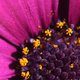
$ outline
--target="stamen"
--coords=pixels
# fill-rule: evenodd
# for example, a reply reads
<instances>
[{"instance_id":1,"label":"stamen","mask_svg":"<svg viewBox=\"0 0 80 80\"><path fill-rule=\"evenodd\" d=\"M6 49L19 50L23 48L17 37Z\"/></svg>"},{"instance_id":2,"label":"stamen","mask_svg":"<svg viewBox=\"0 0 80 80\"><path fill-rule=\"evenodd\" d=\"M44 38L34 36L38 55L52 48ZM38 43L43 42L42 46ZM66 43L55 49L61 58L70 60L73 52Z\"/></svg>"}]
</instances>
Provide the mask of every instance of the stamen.
<instances>
[{"instance_id":1,"label":"stamen","mask_svg":"<svg viewBox=\"0 0 80 80\"><path fill-rule=\"evenodd\" d=\"M27 72L22 72L21 75L23 77L25 77L25 79L29 79L30 78L30 74L28 70Z\"/></svg>"},{"instance_id":2,"label":"stamen","mask_svg":"<svg viewBox=\"0 0 80 80\"><path fill-rule=\"evenodd\" d=\"M40 41L41 40L37 39L33 41L34 48L36 48L40 46Z\"/></svg>"},{"instance_id":3,"label":"stamen","mask_svg":"<svg viewBox=\"0 0 80 80\"><path fill-rule=\"evenodd\" d=\"M70 43L68 41L66 44L70 45Z\"/></svg>"},{"instance_id":4,"label":"stamen","mask_svg":"<svg viewBox=\"0 0 80 80\"><path fill-rule=\"evenodd\" d=\"M42 54L42 53L43 52L39 53Z\"/></svg>"},{"instance_id":5,"label":"stamen","mask_svg":"<svg viewBox=\"0 0 80 80\"><path fill-rule=\"evenodd\" d=\"M80 45L80 38L78 38L78 42Z\"/></svg>"},{"instance_id":6,"label":"stamen","mask_svg":"<svg viewBox=\"0 0 80 80\"><path fill-rule=\"evenodd\" d=\"M53 44L54 47L58 47L58 45Z\"/></svg>"},{"instance_id":7,"label":"stamen","mask_svg":"<svg viewBox=\"0 0 80 80\"><path fill-rule=\"evenodd\" d=\"M64 20L63 22L57 23L56 22L57 26L55 27L60 28L62 29L65 23L66 25L66 23Z\"/></svg>"},{"instance_id":8,"label":"stamen","mask_svg":"<svg viewBox=\"0 0 80 80\"><path fill-rule=\"evenodd\" d=\"M77 44L77 40L74 40L75 44Z\"/></svg>"},{"instance_id":9,"label":"stamen","mask_svg":"<svg viewBox=\"0 0 80 80\"><path fill-rule=\"evenodd\" d=\"M25 75L25 72L21 72L21 76L24 77L25 77L26 73Z\"/></svg>"},{"instance_id":10,"label":"stamen","mask_svg":"<svg viewBox=\"0 0 80 80\"><path fill-rule=\"evenodd\" d=\"M21 61L19 61L21 65L22 66L26 66L28 62L29 61L25 58L21 59L19 60Z\"/></svg>"},{"instance_id":11,"label":"stamen","mask_svg":"<svg viewBox=\"0 0 80 80\"><path fill-rule=\"evenodd\" d=\"M71 36L71 35L73 32L71 28L69 28L66 30L66 34L70 36Z\"/></svg>"},{"instance_id":12,"label":"stamen","mask_svg":"<svg viewBox=\"0 0 80 80\"><path fill-rule=\"evenodd\" d=\"M45 32L46 36L51 36L51 34L52 30L51 32L48 28Z\"/></svg>"},{"instance_id":13,"label":"stamen","mask_svg":"<svg viewBox=\"0 0 80 80\"><path fill-rule=\"evenodd\" d=\"M48 71L51 72L51 70Z\"/></svg>"},{"instance_id":14,"label":"stamen","mask_svg":"<svg viewBox=\"0 0 80 80\"><path fill-rule=\"evenodd\" d=\"M25 79L29 79L30 78L30 74L28 70L27 73L25 75Z\"/></svg>"},{"instance_id":15,"label":"stamen","mask_svg":"<svg viewBox=\"0 0 80 80\"><path fill-rule=\"evenodd\" d=\"M24 47L26 48L23 48L22 53L26 55L30 52L29 51L28 47Z\"/></svg>"},{"instance_id":16,"label":"stamen","mask_svg":"<svg viewBox=\"0 0 80 80\"><path fill-rule=\"evenodd\" d=\"M71 64L71 68L75 67L74 66L74 64Z\"/></svg>"},{"instance_id":17,"label":"stamen","mask_svg":"<svg viewBox=\"0 0 80 80\"><path fill-rule=\"evenodd\" d=\"M80 27L80 26L78 26L77 28L79 31Z\"/></svg>"}]
</instances>

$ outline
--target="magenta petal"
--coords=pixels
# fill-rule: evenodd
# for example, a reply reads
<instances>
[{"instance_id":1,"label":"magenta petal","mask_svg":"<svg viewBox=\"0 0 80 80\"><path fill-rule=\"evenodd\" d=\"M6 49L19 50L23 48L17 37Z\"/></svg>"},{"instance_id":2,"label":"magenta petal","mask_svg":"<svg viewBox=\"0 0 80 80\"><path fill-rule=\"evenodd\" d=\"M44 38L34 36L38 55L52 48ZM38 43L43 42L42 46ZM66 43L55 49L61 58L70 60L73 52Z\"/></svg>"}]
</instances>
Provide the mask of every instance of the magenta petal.
<instances>
[{"instance_id":1,"label":"magenta petal","mask_svg":"<svg viewBox=\"0 0 80 80\"><path fill-rule=\"evenodd\" d=\"M13 53L17 51L16 48L5 41L1 39L0 40L0 53L4 53L4 55L8 55L11 56L12 54Z\"/></svg>"},{"instance_id":2,"label":"magenta petal","mask_svg":"<svg viewBox=\"0 0 80 80\"><path fill-rule=\"evenodd\" d=\"M52 0L52 5L54 12L54 17L56 23L58 19L58 12L59 0Z\"/></svg>"},{"instance_id":3,"label":"magenta petal","mask_svg":"<svg viewBox=\"0 0 80 80\"><path fill-rule=\"evenodd\" d=\"M74 24L76 25L78 23L80 16L80 0L70 0L69 3L69 21L68 19L69 25Z\"/></svg>"},{"instance_id":4,"label":"magenta petal","mask_svg":"<svg viewBox=\"0 0 80 80\"><path fill-rule=\"evenodd\" d=\"M13 60L15 63L16 59L15 59L11 57L12 53L16 52L16 48L10 44L5 41L1 39L0 39L0 80L7 80L6 78L9 78L16 75L15 73L15 69L10 69L10 65L15 67L14 65L16 65L16 63L15 64L12 64ZM12 64L12 65L11 64Z\"/></svg>"},{"instance_id":5,"label":"magenta petal","mask_svg":"<svg viewBox=\"0 0 80 80\"><path fill-rule=\"evenodd\" d=\"M16 44L23 43L24 40L29 38L29 36L32 37L32 36L37 35L38 35L38 32L43 28L47 28L50 24L52 15L51 15L52 13L52 9L55 14L55 18L58 19L56 18L57 16L58 4L58 0L55 1L56 0L51 1L53 0L46 0L47 1L41 0L40 1L34 0L15 0L17 1L12 0L4 1L6 0L1 1L3 0L0 0L0 20L1 26L0 26L2 30L0 34L1 36L5 38L11 42ZM11 38L13 37L14 39ZM53 7L53 9L51 8ZM33 35L31 36L29 35ZM53 6L52 5L53 3ZM4 33L5 32L7 33ZM6 36L7 35L9 36ZM17 42L14 42L15 41Z\"/></svg>"},{"instance_id":6,"label":"magenta petal","mask_svg":"<svg viewBox=\"0 0 80 80\"><path fill-rule=\"evenodd\" d=\"M24 13L25 14L24 12L23 12L21 7L18 1L19 0L13 1L15 0L10 0L6 1L4 0L2 1L0 0L0 10L1 16L0 14L0 19L1 27L0 25L1 29L3 27L5 30L7 32L15 38L21 43L26 39L30 37L29 36L28 32L30 29L28 28L32 28L28 26L26 20ZM5 35L0 33L0 35L7 39L6 34ZM9 36L8 39L9 41Z\"/></svg>"},{"instance_id":7,"label":"magenta petal","mask_svg":"<svg viewBox=\"0 0 80 80\"><path fill-rule=\"evenodd\" d=\"M12 35L11 34L9 31L5 30L5 28L0 26L0 34L2 37L15 44L18 45L20 44L20 41L18 40ZM1 38L1 37L0 36L0 38Z\"/></svg>"},{"instance_id":8,"label":"magenta petal","mask_svg":"<svg viewBox=\"0 0 80 80\"><path fill-rule=\"evenodd\" d=\"M37 4L35 0L19 0L19 3L22 9L22 11L25 17L27 23L25 24L27 24L30 31L32 35L36 35L34 34L38 35L38 33L42 28L41 21L40 23L40 18L38 13Z\"/></svg>"},{"instance_id":9,"label":"magenta petal","mask_svg":"<svg viewBox=\"0 0 80 80\"><path fill-rule=\"evenodd\" d=\"M51 13L52 9L52 0L35 0L35 1L37 5L36 7L37 7L39 18L40 16L40 21L44 29L45 28L46 28L50 25L51 21L51 17L53 17L51 15L52 11ZM31 1L32 0L30 0L30 1Z\"/></svg>"},{"instance_id":10,"label":"magenta petal","mask_svg":"<svg viewBox=\"0 0 80 80\"><path fill-rule=\"evenodd\" d=\"M0 80L6 80L6 78L9 78L16 75L15 72L14 68L12 71L9 67L9 66L12 62L13 61L17 61L15 59L10 56L3 54L5 53L0 53ZM14 63L13 66L15 65Z\"/></svg>"}]
</instances>

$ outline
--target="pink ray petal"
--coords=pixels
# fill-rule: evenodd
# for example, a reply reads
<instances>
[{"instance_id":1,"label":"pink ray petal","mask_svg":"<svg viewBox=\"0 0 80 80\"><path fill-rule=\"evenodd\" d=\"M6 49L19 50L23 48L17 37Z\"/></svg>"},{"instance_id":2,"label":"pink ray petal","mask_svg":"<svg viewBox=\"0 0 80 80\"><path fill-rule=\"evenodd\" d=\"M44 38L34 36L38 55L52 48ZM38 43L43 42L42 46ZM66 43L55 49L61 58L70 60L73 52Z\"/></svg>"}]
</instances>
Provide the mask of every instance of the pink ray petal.
<instances>
[{"instance_id":1,"label":"pink ray petal","mask_svg":"<svg viewBox=\"0 0 80 80\"><path fill-rule=\"evenodd\" d=\"M28 32L29 30L29 28L26 21L24 13L21 9L20 11L21 8L19 3L18 0L14 1L15 0L9 0L11 1L7 0L6 1L4 0L2 1L0 0L0 6L1 4L0 9L1 16L0 14L0 20L1 28L4 27L6 31L7 32L8 32L15 38L22 43L24 40L25 38L26 40L29 36ZM5 36L1 35L2 36L4 37ZM6 37L6 34L5 35Z\"/></svg>"},{"instance_id":2,"label":"pink ray petal","mask_svg":"<svg viewBox=\"0 0 80 80\"><path fill-rule=\"evenodd\" d=\"M74 24L75 24L75 27L78 22L80 17L80 0L70 0L69 3L69 21L68 19L69 25Z\"/></svg>"},{"instance_id":3,"label":"pink ray petal","mask_svg":"<svg viewBox=\"0 0 80 80\"><path fill-rule=\"evenodd\" d=\"M54 12L53 10L54 14L54 21L57 22L58 18L58 12L59 0L52 0L52 5Z\"/></svg>"},{"instance_id":4,"label":"pink ray petal","mask_svg":"<svg viewBox=\"0 0 80 80\"><path fill-rule=\"evenodd\" d=\"M14 69L10 69L9 66L12 62L13 61L17 61L15 59L10 56L3 54L5 53L0 53L0 80L4 80L11 77L16 75L15 72L15 70ZM13 66L15 65L14 63Z\"/></svg>"},{"instance_id":5,"label":"pink ray petal","mask_svg":"<svg viewBox=\"0 0 80 80\"><path fill-rule=\"evenodd\" d=\"M38 14L40 18L41 24L42 24L43 28L46 28L50 25L52 17L51 15L52 7L52 0L36 0L36 2L37 6L36 6L38 10Z\"/></svg>"},{"instance_id":6,"label":"pink ray petal","mask_svg":"<svg viewBox=\"0 0 80 80\"><path fill-rule=\"evenodd\" d=\"M34 36L35 34L38 35L38 33L42 28L39 15L38 12L37 5L35 0L19 0L19 2L23 11L25 15L26 20L29 28L30 27L32 28L30 30L32 31L30 31Z\"/></svg>"},{"instance_id":7,"label":"pink ray petal","mask_svg":"<svg viewBox=\"0 0 80 80\"><path fill-rule=\"evenodd\" d=\"M11 56L12 54L13 53L17 51L15 47L2 39L0 39L0 53L5 53L3 54Z\"/></svg>"}]
</instances>

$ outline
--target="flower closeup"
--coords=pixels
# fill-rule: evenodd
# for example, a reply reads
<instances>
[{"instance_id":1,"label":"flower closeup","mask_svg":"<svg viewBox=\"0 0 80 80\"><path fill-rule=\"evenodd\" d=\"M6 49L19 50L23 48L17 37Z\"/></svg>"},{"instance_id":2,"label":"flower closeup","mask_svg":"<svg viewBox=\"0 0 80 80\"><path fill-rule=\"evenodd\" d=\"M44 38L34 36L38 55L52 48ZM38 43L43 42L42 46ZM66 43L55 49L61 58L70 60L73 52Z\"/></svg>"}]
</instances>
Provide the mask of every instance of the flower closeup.
<instances>
[{"instance_id":1,"label":"flower closeup","mask_svg":"<svg viewBox=\"0 0 80 80\"><path fill-rule=\"evenodd\" d=\"M0 0L0 80L79 80L80 78L80 8L79 3L80 5L80 0L34 0Z\"/></svg>"}]
</instances>

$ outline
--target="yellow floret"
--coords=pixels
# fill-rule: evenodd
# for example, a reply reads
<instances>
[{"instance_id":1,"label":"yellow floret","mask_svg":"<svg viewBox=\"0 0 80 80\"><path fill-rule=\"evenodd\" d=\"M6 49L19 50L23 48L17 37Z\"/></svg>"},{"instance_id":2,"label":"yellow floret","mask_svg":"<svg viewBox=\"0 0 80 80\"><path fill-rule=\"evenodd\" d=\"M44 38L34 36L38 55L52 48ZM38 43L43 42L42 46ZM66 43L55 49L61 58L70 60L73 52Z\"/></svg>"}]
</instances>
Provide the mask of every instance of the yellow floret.
<instances>
[{"instance_id":1,"label":"yellow floret","mask_svg":"<svg viewBox=\"0 0 80 80\"><path fill-rule=\"evenodd\" d=\"M52 30L51 32L48 28L45 32L46 37L47 36L51 36L51 34Z\"/></svg>"},{"instance_id":2,"label":"yellow floret","mask_svg":"<svg viewBox=\"0 0 80 80\"><path fill-rule=\"evenodd\" d=\"M29 61L25 58L21 59L20 58L20 62L19 60L21 66L26 66L28 62Z\"/></svg>"},{"instance_id":3,"label":"yellow floret","mask_svg":"<svg viewBox=\"0 0 80 80\"><path fill-rule=\"evenodd\" d=\"M21 72L21 76L24 77L25 77L25 72Z\"/></svg>"},{"instance_id":4,"label":"yellow floret","mask_svg":"<svg viewBox=\"0 0 80 80\"><path fill-rule=\"evenodd\" d=\"M59 22L61 23L55 23L57 24L57 28L62 28L64 24L62 23L64 22Z\"/></svg>"},{"instance_id":5,"label":"yellow floret","mask_svg":"<svg viewBox=\"0 0 80 80\"><path fill-rule=\"evenodd\" d=\"M30 78L30 74L28 70L27 72L21 72L21 76L24 77L26 78L24 79L29 79Z\"/></svg>"},{"instance_id":6,"label":"yellow floret","mask_svg":"<svg viewBox=\"0 0 80 80\"><path fill-rule=\"evenodd\" d=\"M33 45L35 49L36 48L40 46L40 41L41 40L37 39L33 41Z\"/></svg>"},{"instance_id":7,"label":"yellow floret","mask_svg":"<svg viewBox=\"0 0 80 80\"><path fill-rule=\"evenodd\" d=\"M70 43L68 41L66 44L70 45Z\"/></svg>"},{"instance_id":8,"label":"yellow floret","mask_svg":"<svg viewBox=\"0 0 80 80\"><path fill-rule=\"evenodd\" d=\"M51 70L48 71L51 72Z\"/></svg>"},{"instance_id":9,"label":"yellow floret","mask_svg":"<svg viewBox=\"0 0 80 80\"><path fill-rule=\"evenodd\" d=\"M40 65L40 70L42 70L42 65L40 63L39 67Z\"/></svg>"},{"instance_id":10,"label":"yellow floret","mask_svg":"<svg viewBox=\"0 0 80 80\"><path fill-rule=\"evenodd\" d=\"M77 40L74 40L74 43L77 44Z\"/></svg>"},{"instance_id":11,"label":"yellow floret","mask_svg":"<svg viewBox=\"0 0 80 80\"><path fill-rule=\"evenodd\" d=\"M30 74L28 70L27 73L25 75L25 79L29 79L30 78Z\"/></svg>"},{"instance_id":12,"label":"yellow floret","mask_svg":"<svg viewBox=\"0 0 80 80\"><path fill-rule=\"evenodd\" d=\"M29 51L28 47L24 47L26 48L23 48L22 53L26 55L30 52Z\"/></svg>"},{"instance_id":13,"label":"yellow floret","mask_svg":"<svg viewBox=\"0 0 80 80\"><path fill-rule=\"evenodd\" d=\"M71 68L75 67L73 66L75 65L71 64Z\"/></svg>"},{"instance_id":14,"label":"yellow floret","mask_svg":"<svg viewBox=\"0 0 80 80\"><path fill-rule=\"evenodd\" d=\"M80 27L80 26L78 26L77 28L79 31Z\"/></svg>"},{"instance_id":15,"label":"yellow floret","mask_svg":"<svg viewBox=\"0 0 80 80\"><path fill-rule=\"evenodd\" d=\"M68 28L66 31L66 35L67 33L70 37L73 32L71 28Z\"/></svg>"},{"instance_id":16,"label":"yellow floret","mask_svg":"<svg viewBox=\"0 0 80 80\"><path fill-rule=\"evenodd\" d=\"M63 22L57 23L56 22L57 26L55 27L60 28L62 29L65 23L66 25L66 23L64 20Z\"/></svg>"},{"instance_id":17,"label":"yellow floret","mask_svg":"<svg viewBox=\"0 0 80 80\"><path fill-rule=\"evenodd\" d=\"M42 54L42 53L43 52L39 53Z\"/></svg>"},{"instance_id":18,"label":"yellow floret","mask_svg":"<svg viewBox=\"0 0 80 80\"><path fill-rule=\"evenodd\" d=\"M78 38L78 43L80 43L80 38Z\"/></svg>"},{"instance_id":19,"label":"yellow floret","mask_svg":"<svg viewBox=\"0 0 80 80\"><path fill-rule=\"evenodd\" d=\"M53 44L53 47L58 47L58 45Z\"/></svg>"}]
</instances>

